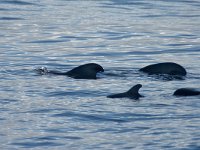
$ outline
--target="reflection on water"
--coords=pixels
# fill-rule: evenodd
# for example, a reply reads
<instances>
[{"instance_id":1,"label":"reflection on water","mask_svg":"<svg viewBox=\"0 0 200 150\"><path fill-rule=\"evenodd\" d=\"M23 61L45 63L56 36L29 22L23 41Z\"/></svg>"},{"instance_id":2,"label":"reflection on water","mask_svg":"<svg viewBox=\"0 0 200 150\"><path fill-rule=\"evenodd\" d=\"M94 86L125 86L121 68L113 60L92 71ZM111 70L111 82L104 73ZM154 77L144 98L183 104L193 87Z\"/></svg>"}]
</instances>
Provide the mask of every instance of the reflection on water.
<instances>
[{"instance_id":1,"label":"reflection on water","mask_svg":"<svg viewBox=\"0 0 200 150\"><path fill-rule=\"evenodd\" d=\"M199 149L200 125L199 96L189 97L176 97L172 95L175 90L182 87L188 87L199 88L199 77L200 33L199 29L200 23L199 1L181 1L175 0L165 1L161 0L155 1L142 0L138 1L109 0L105 1L74 1L58 0L54 1L24 0L1 0L0 5L0 67L0 77L1 81L0 92L0 140L0 149L25 149L29 148L36 149L119 149ZM51 70L69 71L78 65L93 62L100 64L106 71L102 74L98 74L99 80L77 80L65 76L39 75L34 70L41 67ZM175 79L165 80L165 77L149 76L138 71L142 67L150 64L168 61L179 63L185 67L188 73L184 80ZM123 92L136 84L143 84L140 93L145 96L138 101L127 99L109 99L105 97L110 94Z\"/></svg>"}]
</instances>

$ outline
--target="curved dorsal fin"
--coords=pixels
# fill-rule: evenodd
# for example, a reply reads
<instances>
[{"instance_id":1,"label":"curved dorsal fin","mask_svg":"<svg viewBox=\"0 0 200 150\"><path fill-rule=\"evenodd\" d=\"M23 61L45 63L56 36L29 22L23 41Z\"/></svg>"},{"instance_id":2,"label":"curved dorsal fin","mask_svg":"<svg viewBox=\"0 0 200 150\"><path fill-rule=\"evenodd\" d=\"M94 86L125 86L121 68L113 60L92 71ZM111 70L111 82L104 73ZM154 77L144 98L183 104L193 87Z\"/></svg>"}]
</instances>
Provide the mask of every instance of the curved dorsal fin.
<instances>
[{"instance_id":1,"label":"curved dorsal fin","mask_svg":"<svg viewBox=\"0 0 200 150\"><path fill-rule=\"evenodd\" d=\"M138 91L139 93L139 89L143 86L140 84L138 84L132 87L132 88L127 91L127 94L131 96L135 95L134 96L136 95L134 94L139 94Z\"/></svg>"},{"instance_id":2,"label":"curved dorsal fin","mask_svg":"<svg viewBox=\"0 0 200 150\"><path fill-rule=\"evenodd\" d=\"M126 98L135 99L136 100L140 98L138 97L144 97L138 93L139 89L143 86L140 84L138 84L134 86L126 92L122 93L119 93L106 96L109 98Z\"/></svg>"}]
</instances>

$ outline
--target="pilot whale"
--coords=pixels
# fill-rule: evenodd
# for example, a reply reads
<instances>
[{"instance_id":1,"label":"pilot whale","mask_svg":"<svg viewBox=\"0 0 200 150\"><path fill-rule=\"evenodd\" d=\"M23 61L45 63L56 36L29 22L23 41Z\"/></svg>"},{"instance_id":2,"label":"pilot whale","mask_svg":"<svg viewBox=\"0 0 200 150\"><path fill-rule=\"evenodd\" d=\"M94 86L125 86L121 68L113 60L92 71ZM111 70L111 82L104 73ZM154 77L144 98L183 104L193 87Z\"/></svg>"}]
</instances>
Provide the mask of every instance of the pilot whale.
<instances>
[{"instance_id":1,"label":"pilot whale","mask_svg":"<svg viewBox=\"0 0 200 150\"><path fill-rule=\"evenodd\" d=\"M177 89L174 93L173 95L178 96L193 96L200 95L200 91L195 90L197 89L189 88L179 88L181 89Z\"/></svg>"},{"instance_id":2,"label":"pilot whale","mask_svg":"<svg viewBox=\"0 0 200 150\"><path fill-rule=\"evenodd\" d=\"M144 97L138 93L139 89L143 86L140 84L138 84L134 86L126 92L122 93L114 94L106 96L109 98L128 98L136 100L140 98L140 97Z\"/></svg>"},{"instance_id":3,"label":"pilot whale","mask_svg":"<svg viewBox=\"0 0 200 150\"><path fill-rule=\"evenodd\" d=\"M160 63L149 65L138 70L146 73L150 74L148 75L159 74L163 74L174 75L185 76L187 73L185 69L186 68L184 68L180 65L176 63L170 62L163 62L165 63Z\"/></svg>"},{"instance_id":4,"label":"pilot whale","mask_svg":"<svg viewBox=\"0 0 200 150\"><path fill-rule=\"evenodd\" d=\"M60 75L64 75L77 79L97 79L96 74L99 72L104 72L104 71L103 67L98 64L94 63L90 63L82 65L81 65L72 69L72 70L66 72L62 72L47 70L46 68L42 69L44 68L37 70L42 74L49 74Z\"/></svg>"}]
</instances>

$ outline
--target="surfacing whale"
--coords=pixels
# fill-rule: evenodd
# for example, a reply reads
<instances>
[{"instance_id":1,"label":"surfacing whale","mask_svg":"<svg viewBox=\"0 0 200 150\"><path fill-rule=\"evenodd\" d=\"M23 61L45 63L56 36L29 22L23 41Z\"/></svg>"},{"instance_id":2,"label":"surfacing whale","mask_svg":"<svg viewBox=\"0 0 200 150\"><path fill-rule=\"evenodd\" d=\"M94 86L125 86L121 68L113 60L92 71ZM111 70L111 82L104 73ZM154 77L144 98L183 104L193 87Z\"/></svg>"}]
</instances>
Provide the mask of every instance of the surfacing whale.
<instances>
[{"instance_id":1,"label":"surfacing whale","mask_svg":"<svg viewBox=\"0 0 200 150\"><path fill-rule=\"evenodd\" d=\"M114 94L106 96L109 98L128 98L136 100L140 98L140 97L144 97L138 93L139 89L143 86L140 84L138 84L134 86L126 92L122 93Z\"/></svg>"},{"instance_id":2,"label":"surfacing whale","mask_svg":"<svg viewBox=\"0 0 200 150\"><path fill-rule=\"evenodd\" d=\"M45 68L39 69L40 72L44 74L49 74L60 75L64 75L77 79L97 79L96 74L99 72L104 72L104 71L103 67L98 64L94 63L89 63L87 64L81 65L77 67L76 67L71 70L67 72L63 72L53 71L48 70Z\"/></svg>"},{"instance_id":3,"label":"surfacing whale","mask_svg":"<svg viewBox=\"0 0 200 150\"><path fill-rule=\"evenodd\" d=\"M175 91L173 95L178 96L193 96L200 95L200 91L195 90L197 89L187 88L181 88L179 89L178 89Z\"/></svg>"},{"instance_id":4,"label":"surfacing whale","mask_svg":"<svg viewBox=\"0 0 200 150\"><path fill-rule=\"evenodd\" d=\"M149 65L140 69L139 71L140 71L150 74L148 75L159 74L165 74L172 75L185 76L187 73L185 69L186 68L184 68L180 65L176 63L170 62L163 62L165 63L160 63Z\"/></svg>"}]
</instances>

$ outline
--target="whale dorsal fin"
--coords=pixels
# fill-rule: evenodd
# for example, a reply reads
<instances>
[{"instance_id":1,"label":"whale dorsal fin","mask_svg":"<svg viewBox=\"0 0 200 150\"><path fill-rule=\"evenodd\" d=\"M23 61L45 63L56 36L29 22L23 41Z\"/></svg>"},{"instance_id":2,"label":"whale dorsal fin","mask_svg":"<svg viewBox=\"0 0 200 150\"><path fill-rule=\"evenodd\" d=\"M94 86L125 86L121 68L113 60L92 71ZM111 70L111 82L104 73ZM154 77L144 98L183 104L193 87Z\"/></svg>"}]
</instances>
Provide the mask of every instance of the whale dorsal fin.
<instances>
[{"instance_id":1,"label":"whale dorsal fin","mask_svg":"<svg viewBox=\"0 0 200 150\"><path fill-rule=\"evenodd\" d=\"M122 93L119 93L106 96L109 98L126 98L135 99L136 100L140 98L138 97L144 97L138 93L139 89L143 86L140 84L138 84L134 86L126 92Z\"/></svg>"},{"instance_id":2,"label":"whale dorsal fin","mask_svg":"<svg viewBox=\"0 0 200 150\"><path fill-rule=\"evenodd\" d=\"M139 89L143 86L140 84L138 84L134 86L126 92L130 97L133 96L133 97L137 95L140 97L141 95L139 93Z\"/></svg>"}]
</instances>

